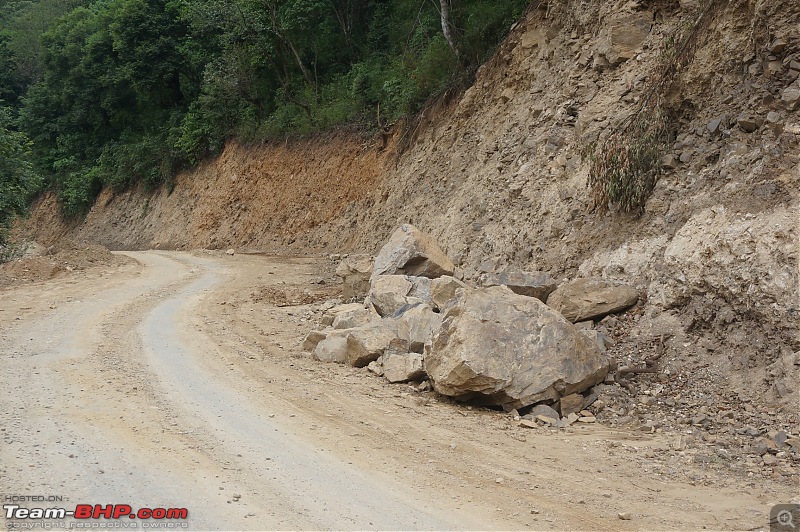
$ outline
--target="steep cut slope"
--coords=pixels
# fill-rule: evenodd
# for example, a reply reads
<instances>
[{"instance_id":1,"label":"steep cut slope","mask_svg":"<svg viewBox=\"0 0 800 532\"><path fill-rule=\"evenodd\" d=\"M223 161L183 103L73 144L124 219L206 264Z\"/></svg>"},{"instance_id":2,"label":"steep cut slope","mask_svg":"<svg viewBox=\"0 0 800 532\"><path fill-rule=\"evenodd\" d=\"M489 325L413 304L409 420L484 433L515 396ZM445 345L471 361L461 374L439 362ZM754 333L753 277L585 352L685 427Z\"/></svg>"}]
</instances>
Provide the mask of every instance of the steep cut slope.
<instances>
[{"instance_id":1,"label":"steep cut slope","mask_svg":"<svg viewBox=\"0 0 800 532\"><path fill-rule=\"evenodd\" d=\"M716 3L696 36L687 67L679 71L666 96L677 136L660 179L640 218L594 208L587 188L588 163L580 154L588 142L609 132L635 109L665 59L665 46L678 30L697 20L699 7L693 2L566 2L533 8L479 74L475 83L458 101L428 112L402 155L342 136L247 149L231 144L221 157L178 179L174 192L104 194L84 222L57 230L114 247L245 247L275 251L374 251L400 222L411 222L436 236L468 280L482 268L542 269L559 276L593 275L635 283L647 297L633 331L630 353L645 352L656 338L666 338L668 367L694 374L696 387L723 386L739 392L737 401L760 395L770 402L793 410L797 397L797 290L800 105L800 5L792 1L742 0ZM54 236L53 200L44 199L27 225L38 240Z\"/></svg>"},{"instance_id":2,"label":"steep cut slope","mask_svg":"<svg viewBox=\"0 0 800 532\"><path fill-rule=\"evenodd\" d=\"M48 194L38 201L24 226L37 240L47 243L67 233L117 249L250 247L256 249L290 243L297 237L338 216L348 204L367 198L393 161L392 152L372 149L361 139L350 135L333 135L247 149L231 142L217 159L203 163L194 171L177 176L173 191L165 188L152 192L141 188L119 193L106 188L84 220L68 222L61 219L55 198ZM335 244L344 247L353 247L356 238L346 238Z\"/></svg>"}]
</instances>

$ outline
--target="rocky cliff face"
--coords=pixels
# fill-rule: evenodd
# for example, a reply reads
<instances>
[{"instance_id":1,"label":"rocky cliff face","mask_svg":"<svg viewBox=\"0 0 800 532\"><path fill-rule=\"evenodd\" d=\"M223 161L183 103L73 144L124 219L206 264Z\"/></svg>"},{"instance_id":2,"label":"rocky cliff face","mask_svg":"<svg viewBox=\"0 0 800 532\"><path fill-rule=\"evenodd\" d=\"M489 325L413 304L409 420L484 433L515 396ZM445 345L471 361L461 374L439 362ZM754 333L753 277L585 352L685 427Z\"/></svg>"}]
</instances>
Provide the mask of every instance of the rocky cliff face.
<instances>
[{"instance_id":1,"label":"rocky cliff face","mask_svg":"<svg viewBox=\"0 0 800 532\"><path fill-rule=\"evenodd\" d=\"M687 62L663 95L676 135L653 193L639 218L596 208L587 190L588 165L581 150L634 112L663 62L670 38L698 18L701 5L685 1L560 2L530 10L461 98L427 111L418 125L398 134L387 150L343 135L257 148L230 145L221 157L178 179L174 191L105 193L85 221L72 227L54 223L52 200L43 199L27 226L40 241L64 232L115 247L244 247L274 251L376 251L398 224L409 222L434 235L467 280L486 270L505 267L548 271L555 277L596 276L635 284L647 299L631 331L630 354L646 349L655 338L665 338L671 364L683 368L711 364L733 389L764 395L777 404L796 399L798 335L798 198L800 163L800 5L793 1L745 0L718 2L697 34ZM706 374L705 386L718 377Z\"/></svg>"}]
</instances>

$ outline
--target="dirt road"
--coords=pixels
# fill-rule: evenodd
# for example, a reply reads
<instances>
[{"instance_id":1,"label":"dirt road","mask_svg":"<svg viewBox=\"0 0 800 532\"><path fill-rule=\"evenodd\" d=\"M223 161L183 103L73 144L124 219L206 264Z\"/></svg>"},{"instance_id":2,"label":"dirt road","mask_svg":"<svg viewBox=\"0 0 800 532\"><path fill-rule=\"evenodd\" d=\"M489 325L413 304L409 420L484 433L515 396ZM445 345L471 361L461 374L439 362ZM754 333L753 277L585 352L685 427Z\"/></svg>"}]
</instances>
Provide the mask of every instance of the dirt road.
<instances>
[{"instance_id":1,"label":"dirt road","mask_svg":"<svg viewBox=\"0 0 800 532\"><path fill-rule=\"evenodd\" d=\"M765 529L770 506L796 497L794 486L705 470L690 454L658 459L671 446L668 436L613 431L600 426L541 432L518 427L504 414L452 404L404 385L390 385L364 370L321 364L299 352L299 340L313 325L314 300L331 288L311 282L328 275L328 263L318 259L196 253L130 252L124 264L51 281L7 288L0 292L0 410L0 494L4 497L64 497L64 504L127 504L135 508L188 508L191 530L360 529ZM19 506L57 506L61 503L18 502ZM5 526L31 525L31 520L6 520Z\"/></svg>"}]
</instances>

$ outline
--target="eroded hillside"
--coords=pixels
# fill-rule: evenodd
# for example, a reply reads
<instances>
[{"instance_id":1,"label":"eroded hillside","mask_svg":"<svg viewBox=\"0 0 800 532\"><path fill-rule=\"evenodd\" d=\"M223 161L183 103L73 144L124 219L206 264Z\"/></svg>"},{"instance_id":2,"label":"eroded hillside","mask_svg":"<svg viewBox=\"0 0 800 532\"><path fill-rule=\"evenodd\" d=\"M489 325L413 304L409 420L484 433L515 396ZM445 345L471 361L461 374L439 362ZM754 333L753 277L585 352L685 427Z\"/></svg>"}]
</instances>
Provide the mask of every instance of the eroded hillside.
<instances>
[{"instance_id":1,"label":"eroded hillside","mask_svg":"<svg viewBox=\"0 0 800 532\"><path fill-rule=\"evenodd\" d=\"M800 107L800 6L793 2L756 1L718 2L698 29L690 59L663 94L677 138L664 159L664 172L639 218L595 206L587 189L588 161L581 155L589 142L610 132L635 110L665 61L665 47L676 32L697 20L701 7L691 2L568 2L531 9L462 97L426 111L419 125L397 133L388 147L343 135L250 148L230 143L221 157L177 178L174 191L104 193L85 220L71 226L58 220L54 200L45 196L36 207L24 230L43 243L63 234L119 248L236 248L291 252L374 252L400 222L410 222L435 236L468 280L481 270L507 267L547 271L556 277L597 276L634 283L647 297L619 354L636 358L652 347L654 338L665 338L669 370L687 375L689 388L702 391L699 401L706 406L724 395L734 408L755 398L772 408L794 412L797 399L797 238Z\"/></svg>"}]
</instances>

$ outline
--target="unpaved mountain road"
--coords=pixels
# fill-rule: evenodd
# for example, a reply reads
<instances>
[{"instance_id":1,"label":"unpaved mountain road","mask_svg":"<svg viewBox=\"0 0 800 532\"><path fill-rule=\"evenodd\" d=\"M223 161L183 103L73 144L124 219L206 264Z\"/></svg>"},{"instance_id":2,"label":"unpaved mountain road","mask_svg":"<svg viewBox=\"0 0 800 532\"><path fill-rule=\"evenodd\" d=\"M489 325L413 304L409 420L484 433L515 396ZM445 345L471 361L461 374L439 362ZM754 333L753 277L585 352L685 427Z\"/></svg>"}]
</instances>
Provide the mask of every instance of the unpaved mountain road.
<instances>
[{"instance_id":1,"label":"unpaved mountain road","mask_svg":"<svg viewBox=\"0 0 800 532\"><path fill-rule=\"evenodd\" d=\"M796 486L737 475L710 474L688 456L674 464L680 473L663 476L647 457L670 447L668 437L606 429L600 426L578 427L571 432L541 432L521 428L499 413L452 404L398 385L390 385L363 370L317 363L298 351L299 338L314 324L306 319L313 305L276 306L264 301L263 294L310 294L311 281L325 275L330 263L319 259L167 252L125 252L129 259L120 266L93 269L63 278L0 290L0 497L63 496L66 508L79 504L127 504L135 508L188 508L191 530L380 529L766 529L770 506L796 497ZM32 520L5 520L3 526L22 528ZM694 485L674 478L682 473L702 480ZM53 507L61 504L20 502L21 507ZM142 528L146 521L117 522ZM631 520L620 520L619 512L629 512Z\"/></svg>"}]
</instances>

